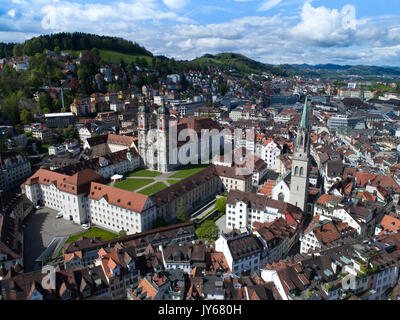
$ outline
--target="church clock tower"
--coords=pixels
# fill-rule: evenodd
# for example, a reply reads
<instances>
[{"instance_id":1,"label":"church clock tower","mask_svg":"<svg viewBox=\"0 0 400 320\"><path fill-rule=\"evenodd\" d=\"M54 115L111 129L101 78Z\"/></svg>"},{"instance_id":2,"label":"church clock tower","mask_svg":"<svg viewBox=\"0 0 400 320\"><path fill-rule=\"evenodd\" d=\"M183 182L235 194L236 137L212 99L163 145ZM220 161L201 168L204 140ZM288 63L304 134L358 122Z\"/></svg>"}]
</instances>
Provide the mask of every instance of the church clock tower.
<instances>
[{"instance_id":1,"label":"church clock tower","mask_svg":"<svg viewBox=\"0 0 400 320\"><path fill-rule=\"evenodd\" d=\"M296 139L295 148L292 161L290 192L290 203L302 209L304 213L307 213L308 185L309 187L309 156L310 152L309 135L309 124L308 113L307 96L306 98L302 116Z\"/></svg>"}]
</instances>

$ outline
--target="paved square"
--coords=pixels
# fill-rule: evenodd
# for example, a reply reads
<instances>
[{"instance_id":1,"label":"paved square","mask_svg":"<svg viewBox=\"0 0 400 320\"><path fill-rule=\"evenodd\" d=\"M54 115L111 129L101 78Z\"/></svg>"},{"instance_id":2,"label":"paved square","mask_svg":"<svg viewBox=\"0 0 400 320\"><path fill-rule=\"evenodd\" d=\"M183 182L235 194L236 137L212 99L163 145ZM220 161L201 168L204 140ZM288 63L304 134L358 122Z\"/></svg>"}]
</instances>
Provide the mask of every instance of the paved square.
<instances>
[{"instance_id":1,"label":"paved square","mask_svg":"<svg viewBox=\"0 0 400 320\"><path fill-rule=\"evenodd\" d=\"M24 232L24 264L25 272L33 271L33 262L47 247L53 239L55 237L68 237L73 234L80 233L84 231L80 225L75 224L68 220L62 219L56 219L57 211L47 208L43 208L28 216L24 223L26 226Z\"/></svg>"}]
</instances>

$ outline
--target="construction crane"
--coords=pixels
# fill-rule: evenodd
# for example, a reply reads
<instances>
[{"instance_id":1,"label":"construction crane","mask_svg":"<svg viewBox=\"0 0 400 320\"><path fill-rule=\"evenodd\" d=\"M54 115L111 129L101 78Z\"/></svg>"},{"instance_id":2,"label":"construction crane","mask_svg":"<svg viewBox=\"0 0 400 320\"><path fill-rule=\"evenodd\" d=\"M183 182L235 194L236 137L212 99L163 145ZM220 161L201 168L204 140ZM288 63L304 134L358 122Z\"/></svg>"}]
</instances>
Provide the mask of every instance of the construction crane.
<instances>
[{"instance_id":1,"label":"construction crane","mask_svg":"<svg viewBox=\"0 0 400 320\"><path fill-rule=\"evenodd\" d=\"M39 87L36 89L48 90L52 90L61 91L62 108L62 111L65 111L64 100L64 95L63 97L64 90L71 90L71 88L57 87L53 87L45 86L43 87Z\"/></svg>"}]
</instances>

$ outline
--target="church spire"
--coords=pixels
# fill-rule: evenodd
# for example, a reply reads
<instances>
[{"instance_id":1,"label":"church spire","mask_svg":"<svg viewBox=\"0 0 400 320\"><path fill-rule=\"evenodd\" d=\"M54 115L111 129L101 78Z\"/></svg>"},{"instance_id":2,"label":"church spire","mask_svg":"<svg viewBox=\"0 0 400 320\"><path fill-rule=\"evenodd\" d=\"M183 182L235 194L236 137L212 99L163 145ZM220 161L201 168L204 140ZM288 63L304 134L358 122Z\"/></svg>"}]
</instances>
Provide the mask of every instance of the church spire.
<instances>
[{"instance_id":1,"label":"church spire","mask_svg":"<svg viewBox=\"0 0 400 320\"><path fill-rule=\"evenodd\" d=\"M304 107L300 124L300 129L304 130L308 130L309 123L308 114L307 95L306 97Z\"/></svg>"}]
</instances>

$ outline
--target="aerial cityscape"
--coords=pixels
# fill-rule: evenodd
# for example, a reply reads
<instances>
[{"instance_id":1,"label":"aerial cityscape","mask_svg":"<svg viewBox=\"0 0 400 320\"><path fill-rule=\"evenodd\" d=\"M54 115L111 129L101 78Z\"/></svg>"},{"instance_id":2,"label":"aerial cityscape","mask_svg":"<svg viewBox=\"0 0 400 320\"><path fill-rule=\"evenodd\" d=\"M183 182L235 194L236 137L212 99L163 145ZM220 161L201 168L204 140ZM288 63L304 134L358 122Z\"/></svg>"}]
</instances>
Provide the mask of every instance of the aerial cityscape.
<instances>
[{"instance_id":1,"label":"aerial cityscape","mask_svg":"<svg viewBox=\"0 0 400 320\"><path fill-rule=\"evenodd\" d=\"M196 2L192 0L94 1L39 1L7 0L0 12L0 300L117 300L134 301L365 300L400 300L400 4L393 0L380 7L370 1L344 1L229 0ZM189 316L200 310L170 308L166 303L157 313ZM232 315L241 308L232 304L211 312ZM201 310L209 315L211 308Z\"/></svg>"}]
</instances>

